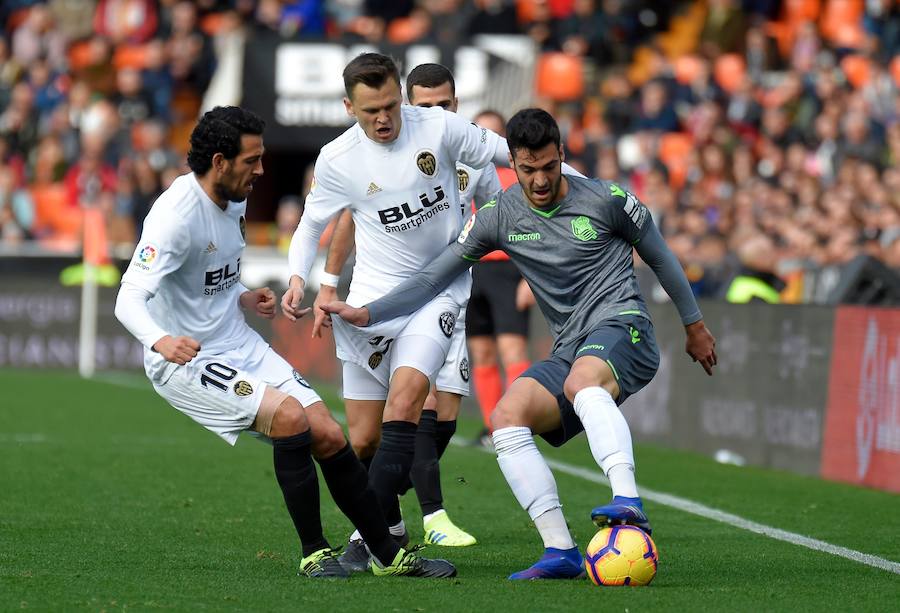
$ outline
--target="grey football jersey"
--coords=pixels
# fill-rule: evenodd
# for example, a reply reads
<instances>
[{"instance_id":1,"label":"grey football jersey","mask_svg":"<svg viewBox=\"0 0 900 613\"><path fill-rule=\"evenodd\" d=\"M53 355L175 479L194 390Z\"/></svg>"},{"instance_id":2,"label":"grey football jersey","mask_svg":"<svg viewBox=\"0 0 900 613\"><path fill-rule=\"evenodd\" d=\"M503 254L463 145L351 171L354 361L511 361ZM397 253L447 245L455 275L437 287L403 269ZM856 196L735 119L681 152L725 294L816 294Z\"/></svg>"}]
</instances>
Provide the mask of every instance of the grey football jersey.
<instances>
[{"instance_id":1,"label":"grey football jersey","mask_svg":"<svg viewBox=\"0 0 900 613\"><path fill-rule=\"evenodd\" d=\"M473 262L494 249L502 249L510 256L532 288L539 306L549 324L556 339L553 351L565 355L605 320L621 314L637 314L650 318L633 270L633 246L641 240L653 222L649 210L633 195L611 182L568 176L568 192L566 197L551 209L543 210L532 208L517 184L482 206L466 225L452 249L458 256Z\"/></svg>"}]
</instances>

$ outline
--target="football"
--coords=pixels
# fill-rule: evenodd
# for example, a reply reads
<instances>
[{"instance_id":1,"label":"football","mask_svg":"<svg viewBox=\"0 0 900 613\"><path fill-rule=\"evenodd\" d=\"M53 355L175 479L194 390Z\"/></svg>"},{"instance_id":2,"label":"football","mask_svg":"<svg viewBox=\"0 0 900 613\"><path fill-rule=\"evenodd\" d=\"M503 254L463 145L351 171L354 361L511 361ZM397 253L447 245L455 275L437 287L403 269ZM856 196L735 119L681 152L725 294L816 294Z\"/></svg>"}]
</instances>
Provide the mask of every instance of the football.
<instances>
[{"instance_id":1,"label":"football","mask_svg":"<svg viewBox=\"0 0 900 613\"><path fill-rule=\"evenodd\" d=\"M584 560L585 569L592 582L599 586L643 586L649 584L656 575L658 563L658 551L650 536L637 527L626 525L617 525L601 529L592 539L586 548Z\"/></svg>"}]
</instances>

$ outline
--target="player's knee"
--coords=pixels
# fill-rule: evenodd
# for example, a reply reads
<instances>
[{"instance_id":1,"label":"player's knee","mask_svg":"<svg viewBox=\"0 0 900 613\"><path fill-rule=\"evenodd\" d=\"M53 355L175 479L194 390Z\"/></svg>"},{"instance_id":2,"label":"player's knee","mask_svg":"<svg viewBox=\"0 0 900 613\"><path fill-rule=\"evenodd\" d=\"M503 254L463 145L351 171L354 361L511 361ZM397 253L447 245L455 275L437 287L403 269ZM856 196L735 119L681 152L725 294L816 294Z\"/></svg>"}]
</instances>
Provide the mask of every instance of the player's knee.
<instances>
[{"instance_id":1,"label":"player's knee","mask_svg":"<svg viewBox=\"0 0 900 613\"><path fill-rule=\"evenodd\" d=\"M409 387L398 390L392 390L385 409L385 421L404 421L417 422L419 418L425 398L418 391Z\"/></svg>"},{"instance_id":2,"label":"player's knee","mask_svg":"<svg viewBox=\"0 0 900 613\"><path fill-rule=\"evenodd\" d=\"M365 441L352 440L351 445L356 455L361 459L370 458L375 455L379 441L370 439Z\"/></svg>"},{"instance_id":3,"label":"player's knee","mask_svg":"<svg viewBox=\"0 0 900 613\"><path fill-rule=\"evenodd\" d=\"M301 404L294 398L289 396L284 399L277 409L273 420L270 435L274 438L279 438L291 436L301 433L309 429L309 424Z\"/></svg>"},{"instance_id":4,"label":"player's knee","mask_svg":"<svg viewBox=\"0 0 900 613\"><path fill-rule=\"evenodd\" d=\"M483 366L488 367L497 365L497 356L495 347L492 339L484 341L476 342L470 342L468 348L472 362L474 366Z\"/></svg>"},{"instance_id":5,"label":"player's knee","mask_svg":"<svg viewBox=\"0 0 900 613\"><path fill-rule=\"evenodd\" d=\"M526 426L525 419L523 415L514 402L508 402L501 398L491 414L490 418L492 430L496 430L507 427Z\"/></svg>"},{"instance_id":6,"label":"player's knee","mask_svg":"<svg viewBox=\"0 0 900 613\"><path fill-rule=\"evenodd\" d=\"M618 384L611 372L606 372L608 369L597 372L584 369L573 369L564 382L563 391L566 397L570 402L574 402L575 396L582 390L589 387L601 387L607 390L613 398L617 397L619 392Z\"/></svg>"},{"instance_id":7,"label":"player's knee","mask_svg":"<svg viewBox=\"0 0 900 613\"><path fill-rule=\"evenodd\" d=\"M346 446L346 440L343 432L340 426L334 421L329 421L322 425L313 429L312 452L315 457L320 458L327 458L332 456L338 452Z\"/></svg>"}]
</instances>

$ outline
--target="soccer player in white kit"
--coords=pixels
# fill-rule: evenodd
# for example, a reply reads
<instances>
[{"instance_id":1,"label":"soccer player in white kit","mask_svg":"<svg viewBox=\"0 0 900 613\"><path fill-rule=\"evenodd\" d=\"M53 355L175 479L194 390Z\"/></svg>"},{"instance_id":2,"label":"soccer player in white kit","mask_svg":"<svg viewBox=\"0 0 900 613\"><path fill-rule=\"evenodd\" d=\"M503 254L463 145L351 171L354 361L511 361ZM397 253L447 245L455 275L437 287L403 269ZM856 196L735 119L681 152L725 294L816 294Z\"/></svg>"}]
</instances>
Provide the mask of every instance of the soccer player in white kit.
<instances>
[{"instance_id":1,"label":"soccer player in white kit","mask_svg":"<svg viewBox=\"0 0 900 613\"><path fill-rule=\"evenodd\" d=\"M375 561L374 574L451 578L457 570L445 560L428 560L401 548L391 537L364 469L324 404L305 380L246 324L242 309L270 319L275 316L276 298L269 288L249 290L240 283L241 258L245 244L245 202L262 171L264 121L240 107L216 107L201 118L191 135L188 164L193 172L178 177L154 204L145 221L140 241L123 279L115 309L116 316L145 347L145 370L156 391L171 405L233 445L243 430L272 441L275 474L302 546L300 574L312 577L344 577L348 575L324 536L320 517L318 481L313 457L318 463L336 504L363 534Z\"/></svg>"},{"instance_id":2,"label":"soccer player in white kit","mask_svg":"<svg viewBox=\"0 0 900 613\"><path fill-rule=\"evenodd\" d=\"M299 307L321 233L328 221L343 209L350 208L354 219L357 256L348 302L361 305L383 295L424 266L457 236L462 223L456 161L478 169L493 163L508 163L508 147L502 138L440 108L422 108L402 105L399 71L390 57L368 52L352 60L344 70L347 110L359 122L323 148L316 162L315 183L306 200L305 211L289 249L290 286L282 299L282 309L290 319L302 315ZM357 419L371 423L373 415L381 419L381 438L370 467L370 480L394 533L403 543L407 538L397 498L407 479L413 460L417 426L428 390L445 361L460 309L467 299L471 280L467 272L416 313L363 331L335 320L333 328L338 356L343 362L343 390L351 432Z\"/></svg>"},{"instance_id":3,"label":"soccer player in white kit","mask_svg":"<svg viewBox=\"0 0 900 613\"><path fill-rule=\"evenodd\" d=\"M436 377L435 385L426 402L417 428L414 459L406 489L414 486L423 516L424 538L426 543L445 546L467 546L476 544L476 539L453 523L444 508L440 477L439 461L455 432L462 397L469 395L470 371L465 332L465 307L456 322L447 357ZM440 64L426 63L412 69L405 80L409 104L426 108L438 107L456 113L458 106L453 75L448 68ZM323 278L332 282L321 284L313 307L315 318L313 335L318 336L322 327L331 327L330 318L316 305L337 300L337 279L353 247L354 224L349 210L345 210L334 232L329 249ZM494 164L478 170L457 162L456 170L462 216L467 217L472 200L478 203L486 202L502 187ZM381 417L370 410L359 419L351 419L350 441L365 465L371 462L381 436Z\"/></svg>"}]
</instances>

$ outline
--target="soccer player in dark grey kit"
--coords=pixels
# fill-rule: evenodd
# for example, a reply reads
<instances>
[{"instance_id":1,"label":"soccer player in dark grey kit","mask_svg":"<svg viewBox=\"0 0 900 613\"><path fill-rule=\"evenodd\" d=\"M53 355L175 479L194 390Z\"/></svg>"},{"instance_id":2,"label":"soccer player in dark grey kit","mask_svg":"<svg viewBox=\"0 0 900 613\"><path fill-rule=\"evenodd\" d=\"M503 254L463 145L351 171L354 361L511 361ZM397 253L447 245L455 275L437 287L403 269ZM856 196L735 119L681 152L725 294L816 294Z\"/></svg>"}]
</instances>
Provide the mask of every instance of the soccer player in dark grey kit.
<instances>
[{"instance_id":1,"label":"soccer player in dark grey kit","mask_svg":"<svg viewBox=\"0 0 900 613\"><path fill-rule=\"evenodd\" d=\"M501 469L516 498L531 517L544 542L545 554L533 566L510 575L510 579L572 578L582 574L582 557L567 528L553 475L532 438L537 433L556 447L585 430L594 459L609 478L614 500L591 511L592 520L599 525L627 523L652 531L636 487L631 434L618 406L652 380L660 360L648 311L634 275L632 248L651 267L678 309L687 334L686 352L710 374L717 361L714 338L706 328L683 271L653 223L649 211L635 197L614 183L563 175L559 128L551 116L538 108L517 112L507 125L511 161L519 182L480 208L451 245L427 267L379 299L357 309L336 301L323 309L361 327L408 313L427 301L484 254L499 248L506 251L528 281L556 339L550 358L533 365L510 386L492 414L493 440Z\"/></svg>"}]
</instances>

